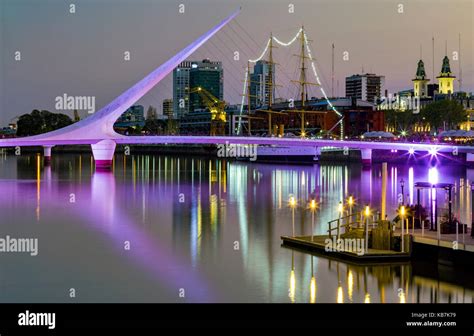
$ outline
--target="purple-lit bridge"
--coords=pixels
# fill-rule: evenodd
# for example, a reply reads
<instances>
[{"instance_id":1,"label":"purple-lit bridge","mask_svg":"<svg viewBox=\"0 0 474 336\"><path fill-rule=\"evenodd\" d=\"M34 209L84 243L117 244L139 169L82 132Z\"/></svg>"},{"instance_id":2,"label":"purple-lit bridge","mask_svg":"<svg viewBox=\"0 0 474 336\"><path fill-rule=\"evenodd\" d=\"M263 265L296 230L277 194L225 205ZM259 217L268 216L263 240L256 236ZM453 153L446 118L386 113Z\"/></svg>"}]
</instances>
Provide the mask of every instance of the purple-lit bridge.
<instances>
[{"instance_id":1,"label":"purple-lit bridge","mask_svg":"<svg viewBox=\"0 0 474 336\"><path fill-rule=\"evenodd\" d=\"M115 150L117 144L244 144L292 146L310 146L318 148L329 147L355 149L361 150L361 154L363 163L370 163L372 159L372 150L377 149L406 151L410 153L419 152L426 152L434 155L441 152L452 153L466 153L466 160L470 163L474 163L474 146L462 146L404 143L352 141L328 140L318 139L314 140L289 138L238 137L222 136L125 136L114 132L113 125L122 113L144 96L148 92L210 38L239 14L239 9L182 50L93 115L69 126L55 131L35 136L10 139L0 139L0 147L43 146L45 160L51 160L51 148L57 145L91 145L96 167L103 168L111 166Z\"/></svg>"}]
</instances>

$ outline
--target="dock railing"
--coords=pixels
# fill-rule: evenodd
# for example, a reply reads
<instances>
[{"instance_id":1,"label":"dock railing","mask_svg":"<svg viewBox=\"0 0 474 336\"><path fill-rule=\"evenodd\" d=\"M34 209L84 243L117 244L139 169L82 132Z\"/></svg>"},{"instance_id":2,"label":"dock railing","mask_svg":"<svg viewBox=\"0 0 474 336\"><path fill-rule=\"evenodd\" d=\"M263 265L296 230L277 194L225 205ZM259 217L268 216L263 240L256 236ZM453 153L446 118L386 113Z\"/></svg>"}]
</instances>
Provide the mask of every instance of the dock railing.
<instances>
[{"instance_id":1,"label":"dock railing","mask_svg":"<svg viewBox=\"0 0 474 336\"><path fill-rule=\"evenodd\" d=\"M339 239L341 233L341 229L344 228L344 233L347 233L351 231L356 228L362 228L364 224L360 221L362 217L360 212L355 212L353 213L328 222L328 232L329 238L332 238L333 231L336 231L336 235Z\"/></svg>"}]
</instances>

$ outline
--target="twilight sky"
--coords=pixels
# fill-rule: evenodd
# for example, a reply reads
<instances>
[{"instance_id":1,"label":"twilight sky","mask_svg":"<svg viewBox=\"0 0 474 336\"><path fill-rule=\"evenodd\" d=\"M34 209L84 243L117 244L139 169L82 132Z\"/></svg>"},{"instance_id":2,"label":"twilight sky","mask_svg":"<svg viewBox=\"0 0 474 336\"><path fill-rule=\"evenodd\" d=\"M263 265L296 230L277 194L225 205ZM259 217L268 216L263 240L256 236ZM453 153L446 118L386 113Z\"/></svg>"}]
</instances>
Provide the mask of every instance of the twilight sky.
<instances>
[{"instance_id":1,"label":"twilight sky","mask_svg":"<svg viewBox=\"0 0 474 336\"><path fill-rule=\"evenodd\" d=\"M459 62L453 60L453 52L458 50L459 32L462 38L461 55L464 91L474 91L474 55L472 42L474 35L474 5L472 0L274 0L45 0L0 0L0 125L5 125L13 118L37 108L55 112L55 98L65 93L72 96L95 96L98 110L237 8L242 5L242 11L237 20L226 27L190 58L198 60L205 58L224 61L225 100L231 103L239 103L246 60L260 55L271 31L281 40L286 42L294 36L303 23L307 32L323 85L327 93L331 93L331 44L335 43L335 91L344 96L344 77L363 71L387 76L385 88L391 92L411 88L422 44L423 58L428 76L432 81L432 53L431 38L435 37L435 77L440 70L446 40L452 69L455 75L459 75ZM288 84L290 79L297 79L297 58L291 55L299 52L296 43L288 48L280 47L274 51L277 67L277 81L284 86L277 90L277 96L285 98L293 97L298 93L293 84ZM160 111L163 98L172 98L171 74L139 102L146 107L153 105ZM180 3L185 4L185 14L179 14L178 8ZM69 12L71 2L77 7L75 15ZM21 61L15 61L15 51L21 51ZM234 61L234 51L240 51L240 61ZM343 61L343 51L349 51L349 61ZM287 6L294 3L295 13L289 13ZM123 60L125 51L130 51L130 61ZM312 96L321 96L319 90L312 89ZM399 4L403 4L403 13L398 13Z\"/></svg>"}]
</instances>

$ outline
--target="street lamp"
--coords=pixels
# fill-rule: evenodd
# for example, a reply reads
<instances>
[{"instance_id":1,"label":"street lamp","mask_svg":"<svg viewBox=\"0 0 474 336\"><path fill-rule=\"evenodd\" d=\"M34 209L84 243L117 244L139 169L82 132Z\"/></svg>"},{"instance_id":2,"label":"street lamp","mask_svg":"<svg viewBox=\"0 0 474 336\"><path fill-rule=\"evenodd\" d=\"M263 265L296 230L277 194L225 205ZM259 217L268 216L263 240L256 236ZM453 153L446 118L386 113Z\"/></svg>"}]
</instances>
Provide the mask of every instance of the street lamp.
<instances>
[{"instance_id":1,"label":"street lamp","mask_svg":"<svg viewBox=\"0 0 474 336\"><path fill-rule=\"evenodd\" d=\"M352 208L354 204L354 199L352 195L350 195L347 201L347 202L349 206L349 215L351 218L352 214Z\"/></svg>"},{"instance_id":2,"label":"street lamp","mask_svg":"<svg viewBox=\"0 0 474 336\"><path fill-rule=\"evenodd\" d=\"M315 212L317 208L317 204L315 200L313 198L310 203L310 207L312 215L312 226L311 237L311 241L313 241L314 231L315 213Z\"/></svg>"},{"instance_id":3,"label":"street lamp","mask_svg":"<svg viewBox=\"0 0 474 336\"><path fill-rule=\"evenodd\" d=\"M400 182L402 197L402 204L405 204L405 200L404 189L405 182L403 178L401 178Z\"/></svg>"},{"instance_id":4,"label":"street lamp","mask_svg":"<svg viewBox=\"0 0 474 336\"><path fill-rule=\"evenodd\" d=\"M295 215L296 199L295 200L294 196L291 196L289 202L289 204L292 209L292 229L293 237L295 237Z\"/></svg>"},{"instance_id":5,"label":"street lamp","mask_svg":"<svg viewBox=\"0 0 474 336\"><path fill-rule=\"evenodd\" d=\"M370 209L369 205L366 205L364 212L365 217L366 221L365 230L365 250L367 254L368 252L368 227L369 223Z\"/></svg>"}]
</instances>

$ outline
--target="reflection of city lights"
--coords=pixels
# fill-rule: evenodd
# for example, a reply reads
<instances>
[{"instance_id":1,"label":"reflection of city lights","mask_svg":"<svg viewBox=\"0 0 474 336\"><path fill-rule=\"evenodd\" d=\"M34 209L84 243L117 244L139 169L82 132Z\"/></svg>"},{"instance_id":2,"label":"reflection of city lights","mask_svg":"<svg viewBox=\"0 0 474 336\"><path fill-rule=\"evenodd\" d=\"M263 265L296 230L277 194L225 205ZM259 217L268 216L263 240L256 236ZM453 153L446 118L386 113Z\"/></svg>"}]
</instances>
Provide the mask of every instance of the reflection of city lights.
<instances>
[{"instance_id":1,"label":"reflection of city lights","mask_svg":"<svg viewBox=\"0 0 474 336\"><path fill-rule=\"evenodd\" d=\"M370 300L370 295L371 294L367 293L365 295L364 303L368 303L372 302Z\"/></svg>"},{"instance_id":2,"label":"reflection of city lights","mask_svg":"<svg viewBox=\"0 0 474 336\"><path fill-rule=\"evenodd\" d=\"M290 206L293 207L296 205L296 201L294 197L292 196L291 195L289 202Z\"/></svg>"},{"instance_id":3,"label":"reflection of city lights","mask_svg":"<svg viewBox=\"0 0 474 336\"><path fill-rule=\"evenodd\" d=\"M316 281L314 275L311 279L310 288L310 303L315 303L316 301Z\"/></svg>"},{"instance_id":4,"label":"reflection of city lights","mask_svg":"<svg viewBox=\"0 0 474 336\"><path fill-rule=\"evenodd\" d=\"M353 289L353 275L351 271L349 271L348 274L348 296L350 301L352 301Z\"/></svg>"},{"instance_id":5,"label":"reflection of city lights","mask_svg":"<svg viewBox=\"0 0 474 336\"><path fill-rule=\"evenodd\" d=\"M406 300L405 295L403 291L400 291L399 296L399 302L402 303L406 303Z\"/></svg>"},{"instance_id":6,"label":"reflection of city lights","mask_svg":"<svg viewBox=\"0 0 474 336\"><path fill-rule=\"evenodd\" d=\"M295 274L294 270L291 270L290 277L290 287L289 294L291 302L294 303L295 301L295 289L296 285Z\"/></svg>"},{"instance_id":7,"label":"reflection of city lights","mask_svg":"<svg viewBox=\"0 0 474 336\"><path fill-rule=\"evenodd\" d=\"M342 213L343 211L343 206L341 201L338 205L338 212Z\"/></svg>"},{"instance_id":8,"label":"reflection of city lights","mask_svg":"<svg viewBox=\"0 0 474 336\"><path fill-rule=\"evenodd\" d=\"M343 290L341 286L338 287L337 298L337 303L343 303L344 301L343 294Z\"/></svg>"},{"instance_id":9,"label":"reflection of city lights","mask_svg":"<svg viewBox=\"0 0 474 336\"><path fill-rule=\"evenodd\" d=\"M428 177L429 183L433 185L438 183L438 171L436 167L433 167L429 169Z\"/></svg>"}]
</instances>

